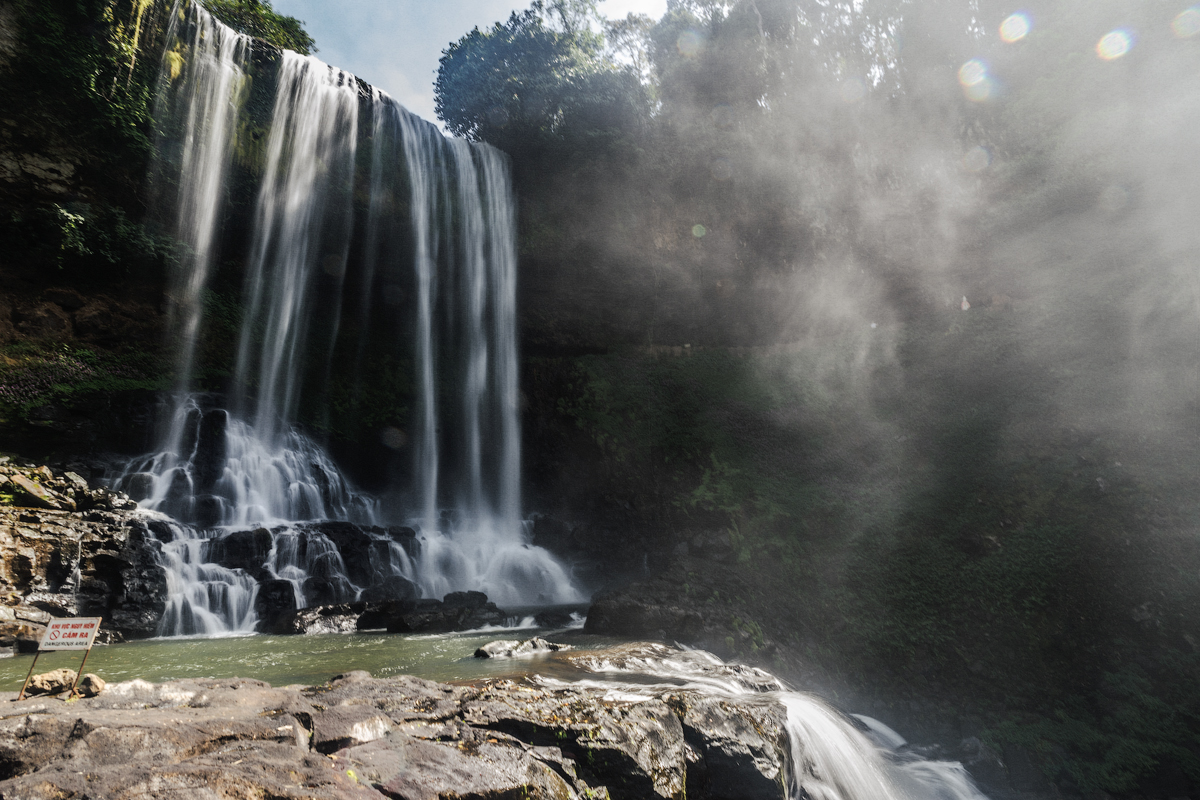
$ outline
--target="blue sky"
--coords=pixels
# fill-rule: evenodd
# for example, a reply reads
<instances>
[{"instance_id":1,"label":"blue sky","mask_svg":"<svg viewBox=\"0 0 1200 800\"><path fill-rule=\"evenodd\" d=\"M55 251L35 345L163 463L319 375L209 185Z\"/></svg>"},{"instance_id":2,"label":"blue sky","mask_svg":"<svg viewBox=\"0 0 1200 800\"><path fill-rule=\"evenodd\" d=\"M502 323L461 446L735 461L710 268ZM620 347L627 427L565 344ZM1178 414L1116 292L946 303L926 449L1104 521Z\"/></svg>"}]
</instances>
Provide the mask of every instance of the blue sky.
<instances>
[{"instance_id":1,"label":"blue sky","mask_svg":"<svg viewBox=\"0 0 1200 800\"><path fill-rule=\"evenodd\" d=\"M272 5L278 11L305 21L307 30L316 39L320 59L351 72L386 91L410 110L435 123L433 87L441 51L476 26L485 27L507 18L512 11L527 8L529 3L515 3L510 0L305 0L273 0ZM646 13L657 19L665 12L666 0L602 0L601 11L610 18L622 17L629 12Z\"/></svg>"}]
</instances>

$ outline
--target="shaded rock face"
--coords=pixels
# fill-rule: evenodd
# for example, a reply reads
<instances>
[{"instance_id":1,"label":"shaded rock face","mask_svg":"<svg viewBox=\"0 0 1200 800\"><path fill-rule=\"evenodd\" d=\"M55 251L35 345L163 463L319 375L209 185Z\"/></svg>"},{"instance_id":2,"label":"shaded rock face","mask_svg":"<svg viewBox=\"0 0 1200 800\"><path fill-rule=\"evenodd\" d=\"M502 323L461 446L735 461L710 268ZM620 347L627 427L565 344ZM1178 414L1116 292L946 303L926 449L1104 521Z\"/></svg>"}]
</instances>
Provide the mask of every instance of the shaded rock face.
<instances>
[{"instance_id":1,"label":"shaded rock face","mask_svg":"<svg viewBox=\"0 0 1200 800\"><path fill-rule=\"evenodd\" d=\"M311 798L380 798L488 800L499 798L651 800L659 798L707 800L787 797L783 780L787 746L775 748L775 721L765 709L703 703L686 692L635 702L605 700L601 693L580 688L548 690L501 680L478 686L449 686L406 676L378 680L354 671L319 687L278 689L245 679L180 681L156 685L137 680L108 686L100 695L70 704L36 699L14 704L0 724L0 796L28 798L93 797L120 798L234 797Z\"/></svg>"},{"instance_id":2,"label":"shaded rock face","mask_svg":"<svg viewBox=\"0 0 1200 800\"><path fill-rule=\"evenodd\" d=\"M166 574L158 562L159 543L151 533L147 521L136 512L97 510L85 513L0 507L0 595L7 596L7 605L0 605L0 649L35 650L46 622L53 616L96 616L102 618L101 637L140 638L154 635L165 607L167 592Z\"/></svg>"},{"instance_id":3,"label":"shaded rock face","mask_svg":"<svg viewBox=\"0 0 1200 800\"><path fill-rule=\"evenodd\" d=\"M361 602L321 605L279 614L266 630L278 634L310 634L385 629L390 633L429 633L471 630L490 625L503 625L508 615L480 592L450 593L443 602L430 599L375 602ZM483 599L480 604L472 597L472 607L453 602L454 595L475 595ZM416 586L411 592L415 596Z\"/></svg>"},{"instance_id":4,"label":"shaded rock face","mask_svg":"<svg viewBox=\"0 0 1200 800\"><path fill-rule=\"evenodd\" d=\"M749 618L731 599L752 595L752 589L738 576L727 570L704 573L689 556L683 556L669 570L652 579L628 585L620 589L598 593L592 599L585 624L586 632L632 639L652 639L685 643L711 652L723 658L749 654L768 656L777 651L777 645L752 629L733 623L736 617ZM704 542L720 549L721 541L714 537ZM714 602L718 596L724 599Z\"/></svg>"}]
</instances>

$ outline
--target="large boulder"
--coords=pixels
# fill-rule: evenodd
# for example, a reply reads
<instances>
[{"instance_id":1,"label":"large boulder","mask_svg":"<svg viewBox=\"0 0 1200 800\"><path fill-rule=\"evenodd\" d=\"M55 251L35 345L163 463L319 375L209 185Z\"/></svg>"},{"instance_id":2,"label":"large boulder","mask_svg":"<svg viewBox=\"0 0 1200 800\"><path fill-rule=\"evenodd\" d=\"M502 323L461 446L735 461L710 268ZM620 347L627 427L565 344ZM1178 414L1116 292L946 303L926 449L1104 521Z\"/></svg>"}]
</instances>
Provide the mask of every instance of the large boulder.
<instances>
[{"instance_id":1,"label":"large boulder","mask_svg":"<svg viewBox=\"0 0 1200 800\"><path fill-rule=\"evenodd\" d=\"M267 579L260 584L255 599L255 610L259 618L259 630L266 632L276 632L283 621L293 615L297 608L295 588L291 581L280 579Z\"/></svg>"},{"instance_id":2,"label":"large boulder","mask_svg":"<svg viewBox=\"0 0 1200 800\"><path fill-rule=\"evenodd\" d=\"M365 605L360 603L318 606L302 609L281 616L272 629L275 633L308 635L332 633L347 633L356 631L358 620L365 610Z\"/></svg>"},{"instance_id":3,"label":"large boulder","mask_svg":"<svg viewBox=\"0 0 1200 800\"><path fill-rule=\"evenodd\" d=\"M325 521L306 524L300 527L308 537L318 533L328 539L338 550L345 568L345 576L353 583L359 586L370 585L376 576L372 563L372 543L376 540L361 527L348 522L334 521Z\"/></svg>"},{"instance_id":4,"label":"large boulder","mask_svg":"<svg viewBox=\"0 0 1200 800\"><path fill-rule=\"evenodd\" d=\"M477 658L516 658L563 651L572 649L570 645L561 644L548 641L539 637L534 637L525 641L513 640L499 640L488 643L477 649L473 655Z\"/></svg>"},{"instance_id":5,"label":"large boulder","mask_svg":"<svg viewBox=\"0 0 1200 800\"><path fill-rule=\"evenodd\" d=\"M197 445L192 462L196 494L210 492L216 482L223 474L227 458L226 435L229 414L224 409L212 409L203 413L200 420L197 437Z\"/></svg>"},{"instance_id":6,"label":"large boulder","mask_svg":"<svg viewBox=\"0 0 1200 800\"><path fill-rule=\"evenodd\" d=\"M271 532L263 527L254 530L233 532L225 536L210 540L206 546L206 559L231 569L241 569L253 576L259 576L263 571L264 565L273 545L273 538Z\"/></svg>"},{"instance_id":7,"label":"large boulder","mask_svg":"<svg viewBox=\"0 0 1200 800\"><path fill-rule=\"evenodd\" d=\"M70 690L76 680L77 674L75 670L63 668L32 676L25 691L27 696L54 695Z\"/></svg>"},{"instance_id":8,"label":"large boulder","mask_svg":"<svg viewBox=\"0 0 1200 800\"><path fill-rule=\"evenodd\" d=\"M417 585L403 576L391 575L364 590L361 597L363 601L370 603L383 603L392 602L397 603L414 602L419 598L420 590Z\"/></svg>"},{"instance_id":9,"label":"large boulder","mask_svg":"<svg viewBox=\"0 0 1200 800\"><path fill-rule=\"evenodd\" d=\"M786 711L776 700L765 695L733 698L691 691L671 695L665 699L680 717L685 739L699 758L688 768L687 795L693 797L737 798L743 800L774 800L787 796L786 780L789 748Z\"/></svg>"}]
</instances>

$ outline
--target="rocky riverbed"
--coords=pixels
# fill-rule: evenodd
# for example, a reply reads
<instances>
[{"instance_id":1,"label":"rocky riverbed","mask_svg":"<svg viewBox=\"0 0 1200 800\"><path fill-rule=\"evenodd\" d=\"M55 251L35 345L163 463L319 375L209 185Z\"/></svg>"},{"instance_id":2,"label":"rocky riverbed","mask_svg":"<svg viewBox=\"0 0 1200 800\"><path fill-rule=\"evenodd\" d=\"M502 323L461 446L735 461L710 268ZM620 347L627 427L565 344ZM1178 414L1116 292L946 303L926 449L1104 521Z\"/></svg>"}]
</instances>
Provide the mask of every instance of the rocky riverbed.
<instances>
[{"instance_id":1,"label":"rocky riverbed","mask_svg":"<svg viewBox=\"0 0 1200 800\"><path fill-rule=\"evenodd\" d=\"M96 697L65 702L54 697L16 701L13 693L0 695L0 796L7 798L103 797L108 798L405 798L409 800L444 798L555 798L784 798L789 751L785 708L765 695L733 699L680 688L641 698L580 685L538 685L527 680L492 680L473 685L446 685L407 676L377 679L364 672L349 672L323 685L275 687L248 679L178 681L153 685L139 680L110 685Z\"/></svg>"}]
</instances>

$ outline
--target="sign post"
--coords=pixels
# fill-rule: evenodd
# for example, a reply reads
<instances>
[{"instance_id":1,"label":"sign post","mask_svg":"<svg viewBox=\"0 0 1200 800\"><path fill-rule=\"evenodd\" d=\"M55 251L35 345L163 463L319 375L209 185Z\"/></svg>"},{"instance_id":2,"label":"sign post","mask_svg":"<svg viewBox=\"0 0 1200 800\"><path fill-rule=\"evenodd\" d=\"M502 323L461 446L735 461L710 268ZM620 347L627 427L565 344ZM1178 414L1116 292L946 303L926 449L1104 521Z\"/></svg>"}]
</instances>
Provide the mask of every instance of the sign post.
<instances>
[{"instance_id":1,"label":"sign post","mask_svg":"<svg viewBox=\"0 0 1200 800\"><path fill-rule=\"evenodd\" d=\"M68 697L73 696L100 625L102 618L66 618L60 619L52 618L49 622L37 653L17 699L22 701L41 651L47 650L85 650L85 654Z\"/></svg>"}]
</instances>

